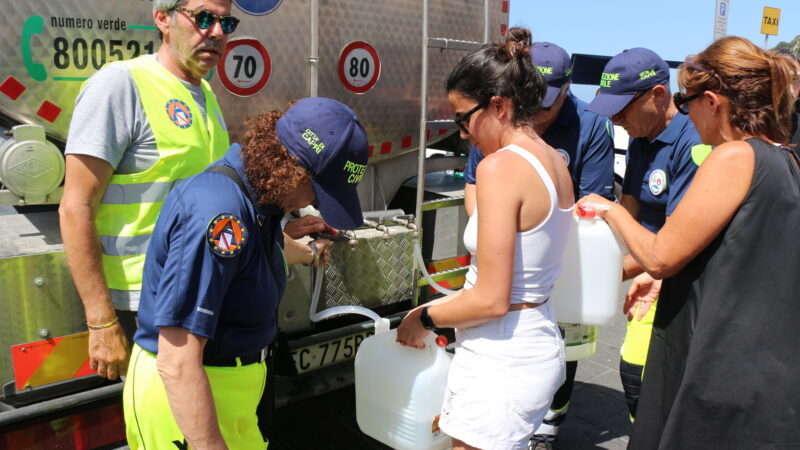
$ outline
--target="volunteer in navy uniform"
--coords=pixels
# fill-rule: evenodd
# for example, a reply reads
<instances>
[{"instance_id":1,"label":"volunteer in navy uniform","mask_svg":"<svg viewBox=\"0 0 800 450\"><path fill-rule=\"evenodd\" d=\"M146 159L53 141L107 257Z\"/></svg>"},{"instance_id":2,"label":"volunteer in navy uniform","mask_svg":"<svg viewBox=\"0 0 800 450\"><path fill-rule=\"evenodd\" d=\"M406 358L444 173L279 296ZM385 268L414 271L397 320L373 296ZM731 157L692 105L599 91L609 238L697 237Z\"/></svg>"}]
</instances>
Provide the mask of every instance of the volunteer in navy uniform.
<instances>
[{"instance_id":1,"label":"volunteer in navy uniform","mask_svg":"<svg viewBox=\"0 0 800 450\"><path fill-rule=\"evenodd\" d=\"M153 233L146 260L137 331L123 397L128 442L132 448L209 448L264 449L267 445L259 430L256 409L263 392L266 370L264 351L276 335L278 303L286 284L287 264L322 262L329 241L315 241L305 246L283 236L279 223L287 211L316 204L326 222L339 229L353 229L363 223L356 187L366 168L368 149L366 134L356 115L346 106L329 98L301 99L283 115L275 111L249 120L242 146L233 144L223 158L175 188L165 201Z\"/></svg>"},{"instance_id":2,"label":"volunteer in navy uniform","mask_svg":"<svg viewBox=\"0 0 800 450\"><path fill-rule=\"evenodd\" d=\"M534 116L534 129L546 143L558 151L567 163L572 179L576 199L594 192L613 201L614 164L614 153L611 122L607 118L585 110L587 104L573 95L570 89L572 69L570 56L563 48L548 42L535 42L531 51L532 61L547 82L547 89L541 108ZM554 441L558 433L558 428L565 420L577 368L577 361L567 361L567 378L554 397L550 408L541 426L537 429L534 437L534 441ZM465 202L470 216L474 209L476 169L483 156L476 148L470 153L465 170ZM596 328L572 324L559 324L565 331L566 340L596 336Z\"/></svg>"},{"instance_id":3,"label":"volunteer in navy uniform","mask_svg":"<svg viewBox=\"0 0 800 450\"><path fill-rule=\"evenodd\" d=\"M694 126L686 115L679 114L672 100L669 85L670 76L668 66L664 60L651 50L643 48L633 48L616 55L606 65L602 74L598 94L588 106L588 110L611 118L614 124L622 126L631 138L628 147L626 172L624 178L620 203L642 226L655 233L660 229L668 216L672 214L692 180L699 165L711 149L703 145ZM621 350L620 373L631 416L635 417L637 402L642 381L641 376L647 353L661 280L653 281L630 255L625 255L623 279L628 279L641 275L632 284L627 296L624 308L629 320L627 334Z\"/></svg>"}]
</instances>

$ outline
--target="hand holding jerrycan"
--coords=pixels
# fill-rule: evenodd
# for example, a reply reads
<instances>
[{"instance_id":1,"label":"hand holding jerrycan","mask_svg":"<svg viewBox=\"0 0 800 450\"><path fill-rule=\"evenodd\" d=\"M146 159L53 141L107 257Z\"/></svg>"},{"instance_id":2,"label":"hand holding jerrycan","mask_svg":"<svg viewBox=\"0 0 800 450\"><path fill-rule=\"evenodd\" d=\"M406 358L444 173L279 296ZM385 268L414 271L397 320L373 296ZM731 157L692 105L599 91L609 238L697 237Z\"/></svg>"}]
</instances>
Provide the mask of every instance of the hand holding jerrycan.
<instances>
[{"instance_id":1,"label":"hand holding jerrycan","mask_svg":"<svg viewBox=\"0 0 800 450\"><path fill-rule=\"evenodd\" d=\"M620 312L619 304L622 298L621 288L622 280L622 248L607 223L596 215L596 209L601 205L583 204L584 208L577 208L569 235L563 260L561 273L555 284L551 297L557 320L563 323L579 323L585 325L608 325Z\"/></svg>"},{"instance_id":2,"label":"hand holding jerrycan","mask_svg":"<svg viewBox=\"0 0 800 450\"><path fill-rule=\"evenodd\" d=\"M396 342L396 329L371 336L361 343L355 359L356 416L360 430L373 438L395 449L423 450L446 449L452 447L451 439L438 428L438 421L445 392L451 357L443 348L447 341L442 335L438 340L433 332L425 339L425 349L417 349L403 346Z\"/></svg>"}]
</instances>

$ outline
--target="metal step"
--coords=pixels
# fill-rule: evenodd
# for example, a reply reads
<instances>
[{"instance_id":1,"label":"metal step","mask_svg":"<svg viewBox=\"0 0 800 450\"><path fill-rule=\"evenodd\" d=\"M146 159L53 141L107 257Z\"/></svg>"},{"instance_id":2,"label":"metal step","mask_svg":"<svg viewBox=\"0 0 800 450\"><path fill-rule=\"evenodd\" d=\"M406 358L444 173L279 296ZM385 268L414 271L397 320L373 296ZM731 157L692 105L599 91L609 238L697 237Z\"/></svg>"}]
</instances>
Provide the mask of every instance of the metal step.
<instances>
[{"instance_id":1,"label":"metal step","mask_svg":"<svg viewBox=\"0 0 800 450\"><path fill-rule=\"evenodd\" d=\"M457 197L450 197L422 202L421 207L421 211L431 211L436 210L441 208L461 206L464 204L464 196L459 196Z\"/></svg>"},{"instance_id":2,"label":"metal step","mask_svg":"<svg viewBox=\"0 0 800 450\"><path fill-rule=\"evenodd\" d=\"M431 130L448 129L453 129L458 128L454 120L450 119L444 120L430 120L426 121L426 128Z\"/></svg>"},{"instance_id":3,"label":"metal step","mask_svg":"<svg viewBox=\"0 0 800 450\"><path fill-rule=\"evenodd\" d=\"M428 38L428 48L434 48L447 49L468 51L475 50L483 46L485 43L480 42L440 38Z\"/></svg>"}]
</instances>

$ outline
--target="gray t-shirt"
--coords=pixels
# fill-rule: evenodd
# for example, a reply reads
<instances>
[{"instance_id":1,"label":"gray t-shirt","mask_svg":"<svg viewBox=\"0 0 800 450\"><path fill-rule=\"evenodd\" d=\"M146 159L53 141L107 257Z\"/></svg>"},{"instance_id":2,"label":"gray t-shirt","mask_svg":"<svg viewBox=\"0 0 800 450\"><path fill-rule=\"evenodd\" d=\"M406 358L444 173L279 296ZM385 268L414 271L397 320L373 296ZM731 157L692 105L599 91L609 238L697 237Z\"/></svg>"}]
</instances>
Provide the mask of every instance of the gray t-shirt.
<instances>
[{"instance_id":1,"label":"gray t-shirt","mask_svg":"<svg viewBox=\"0 0 800 450\"><path fill-rule=\"evenodd\" d=\"M145 115L141 100L130 70L123 64L112 64L103 68L91 76L77 98L70 125L65 153L94 156L108 162L114 169L114 174L130 174L145 171L157 162L159 158L155 137ZM110 290L111 298L116 310L138 310L139 291L126 291ZM201 86L180 80L189 90L200 111L200 115L205 121L205 98ZM155 54L146 56L155 58Z\"/></svg>"},{"instance_id":2,"label":"gray t-shirt","mask_svg":"<svg viewBox=\"0 0 800 450\"><path fill-rule=\"evenodd\" d=\"M114 169L114 174L129 174L145 171L157 162L159 157L155 137L145 115L139 94L129 69L125 64L110 64L91 76L77 98L70 125L65 153L87 155L99 158L109 163ZM200 115L205 121L205 99L201 86L180 80L191 93L200 110ZM153 53L147 57L156 57Z\"/></svg>"}]
</instances>

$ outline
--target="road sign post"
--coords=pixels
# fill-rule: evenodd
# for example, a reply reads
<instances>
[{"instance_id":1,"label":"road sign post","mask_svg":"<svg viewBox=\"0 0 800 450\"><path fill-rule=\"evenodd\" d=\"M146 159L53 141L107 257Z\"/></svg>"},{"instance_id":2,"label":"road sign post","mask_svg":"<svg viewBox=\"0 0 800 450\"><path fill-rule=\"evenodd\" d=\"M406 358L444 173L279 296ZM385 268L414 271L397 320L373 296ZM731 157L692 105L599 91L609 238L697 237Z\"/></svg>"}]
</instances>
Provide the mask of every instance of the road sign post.
<instances>
[{"instance_id":1,"label":"road sign post","mask_svg":"<svg viewBox=\"0 0 800 450\"><path fill-rule=\"evenodd\" d=\"M780 8L764 7L761 23L761 33L765 35L764 49L768 49L768 35L773 35L774 36L778 34L779 21L780 17Z\"/></svg>"},{"instance_id":2,"label":"road sign post","mask_svg":"<svg viewBox=\"0 0 800 450\"><path fill-rule=\"evenodd\" d=\"M714 36L713 40L719 39L727 35L727 27L731 0L717 0L716 5L714 32Z\"/></svg>"}]
</instances>

